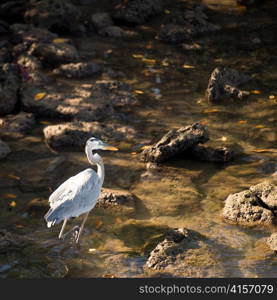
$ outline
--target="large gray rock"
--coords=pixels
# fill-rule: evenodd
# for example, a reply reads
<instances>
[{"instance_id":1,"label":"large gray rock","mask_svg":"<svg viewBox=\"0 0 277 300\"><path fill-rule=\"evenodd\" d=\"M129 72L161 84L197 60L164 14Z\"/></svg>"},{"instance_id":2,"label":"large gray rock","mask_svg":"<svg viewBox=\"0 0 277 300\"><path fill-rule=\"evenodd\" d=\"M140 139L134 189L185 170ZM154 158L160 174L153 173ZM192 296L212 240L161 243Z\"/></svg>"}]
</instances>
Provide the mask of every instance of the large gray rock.
<instances>
[{"instance_id":1,"label":"large gray rock","mask_svg":"<svg viewBox=\"0 0 277 300\"><path fill-rule=\"evenodd\" d=\"M205 143L209 139L208 135L208 131L206 127L198 123L193 124L176 130L171 130L165 135L155 144L144 150L141 155L144 161L148 161L160 163L172 157L183 153L187 150L194 147L200 143Z\"/></svg>"},{"instance_id":2,"label":"large gray rock","mask_svg":"<svg viewBox=\"0 0 277 300\"><path fill-rule=\"evenodd\" d=\"M11 152L10 148L6 143L1 140L0 141L0 160L4 158Z\"/></svg>"},{"instance_id":3,"label":"large gray rock","mask_svg":"<svg viewBox=\"0 0 277 300\"><path fill-rule=\"evenodd\" d=\"M229 195L225 201L225 205L223 211L223 215L224 219L233 223L252 226L255 225L268 225L272 224L276 221L277 203L277 187L272 183L267 182L263 182L255 186L252 186L247 190L237 193Z\"/></svg>"},{"instance_id":4,"label":"large gray rock","mask_svg":"<svg viewBox=\"0 0 277 300\"><path fill-rule=\"evenodd\" d=\"M250 80L251 79L247 76L238 72L238 71L230 68L222 67L214 69L210 77L207 89L206 90L206 96L207 100L213 102L225 100L231 98L238 98L240 99L249 94L248 93L239 89L238 86Z\"/></svg>"},{"instance_id":5,"label":"large gray rock","mask_svg":"<svg viewBox=\"0 0 277 300\"><path fill-rule=\"evenodd\" d=\"M130 0L126 2L117 7L113 15L113 18L117 20L123 21L132 24L143 24L149 20L152 16L160 14L162 11L162 1L158 0Z\"/></svg>"},{"instance_id":6,"label":"large gray rock","mask_svg":"<svg viewBox=\"0 0 277 300\"><path fill-rule=\"evenodd\" d=\"M8 63L0 65L0 115L4 115L9 113L13 111L18 100L18 93L20 85L20 79L19 81L18 71L17 67L13 64L9 64Z\"/></svg>"},{"instance_id":7,"label":"large gray rock","mask_svg":"<svg viewBox=\"0 0 277 300\"><path fill-rule=\"evenodd\" d=\"M208 239L197 232L183 228L171 230L167 233L165 239L156 246L152 251L146 263L146 267L152 270L167 272L173 275L185 277L224 277L224 270L218 261L218 255L214 250L212 244Z\"/></svg>"}]
</instances>

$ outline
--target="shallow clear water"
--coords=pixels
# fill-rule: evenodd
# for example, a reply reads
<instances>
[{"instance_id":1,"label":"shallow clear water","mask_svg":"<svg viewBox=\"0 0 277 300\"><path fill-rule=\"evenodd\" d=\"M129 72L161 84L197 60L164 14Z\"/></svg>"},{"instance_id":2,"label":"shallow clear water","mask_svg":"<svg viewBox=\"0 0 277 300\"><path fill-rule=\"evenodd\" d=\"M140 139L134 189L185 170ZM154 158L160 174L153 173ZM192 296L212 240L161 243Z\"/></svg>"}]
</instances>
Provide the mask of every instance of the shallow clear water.
<instances>
[{"instance_id":1,"label":"shallow clear water","mask_svg":"<svg viewBox=\"0 0 277 300\"><path fill-rule=\"evenodd\" d=\"M145 92L138 95L141 105L130 113L130 122L140 134L136 140L116 144L122 150L116 153L103 153L106 170L105 187L127 189L137 197L135 212L95 208L90 214L80 248L74 249L56 240L60 227L56 226L50 230L46 228L42 211L26 214L26 204L34 198L48 199L50 192L48 186L53 188L72 175L82 170L87 166L86 158L83 152L73 152L63 149L55 153L45 145L40 125L26 138L9 143L13 151L6 161L1 161L1 219L5 228L30 236L44 249L49 249L50 257L57 257L68 267L68 277L112 277L147 276L152 275L142 267L149 254L168 227L186 227L198 231L214 243L219 261L224 269L224 277L275 277L277 273L277 258L272 256L265 243L265 239L274 228L250 229L224 223L220 215L228 194L242 190L271 176L277 163L276 134L277 101L268 97L276 94L277 60L276 56L277 44L275 38L276 26L269 7L277 7L272 0L267 5L249 10L238 9L232 1L206 1L210 4L221 2L210 15L210 20L224 28L220 31L200 37L194 41L203 46L203 51L188 53L179 45L167 45L154 39L157 20L139 28L137 37L117 41L113 39L94 37L88 39L80 38L76 42L82 54L91 56L94 61L105 62L105 66L125 73L128 82L136 89ZM173 159L167 162L158 170L146 170L145 166L133 152L137 151L138 146L156 141L169 130L190 124L198 121L208 126L211 140L206 144L211 146L230 145L247 154L229 164L204 163L182 159ZM254 79L245 89L249 90L259 90L261 94L252 94L246 99L216 105L207 103L203 95L210 75L214 68L221 65L227 65L251 75ZM57 154L64 156L66 163L58 173L45 176L45 169ZM57 79L68 88L73 88L84 83L93 83L95 79L81 81ZM4 259L12 264L15 260L20 267L22 257L12 254ZM37 252L34 264L44 263L45 257ZM8 208L8 203L14 199L18 204L15 208ZM24 276L19 269L7 276ZM257 36L263 44L252 43ZM70 224L78 224L81 220L75 219ZM6 194L15 194L17 198L10 198ZM176 6L182 5L176 0ZM187 68L182 65L193 66Z\"/></svg>"}]
</instances>

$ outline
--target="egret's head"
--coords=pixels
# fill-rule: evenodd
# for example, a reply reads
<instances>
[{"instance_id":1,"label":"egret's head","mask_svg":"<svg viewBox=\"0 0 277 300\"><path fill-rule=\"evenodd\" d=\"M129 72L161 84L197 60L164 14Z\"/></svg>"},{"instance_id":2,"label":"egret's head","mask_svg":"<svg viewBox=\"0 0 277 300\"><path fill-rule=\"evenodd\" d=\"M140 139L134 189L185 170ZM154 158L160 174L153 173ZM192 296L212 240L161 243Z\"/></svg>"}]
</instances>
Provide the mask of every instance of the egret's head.
<instances>
[{"instance_id":1,"label":"egret's head","mask_svg":"<svg viewBox=\"0 0 277 300\"><path fill-rule=\"evenodd\" d=\"M117 148L106 143L97 138L93 137L92 137L88 139L86 143L86 149L87 149L93 152L99 150L106 150L115 151L119 150Z\"/></svg>"}]
</instances>

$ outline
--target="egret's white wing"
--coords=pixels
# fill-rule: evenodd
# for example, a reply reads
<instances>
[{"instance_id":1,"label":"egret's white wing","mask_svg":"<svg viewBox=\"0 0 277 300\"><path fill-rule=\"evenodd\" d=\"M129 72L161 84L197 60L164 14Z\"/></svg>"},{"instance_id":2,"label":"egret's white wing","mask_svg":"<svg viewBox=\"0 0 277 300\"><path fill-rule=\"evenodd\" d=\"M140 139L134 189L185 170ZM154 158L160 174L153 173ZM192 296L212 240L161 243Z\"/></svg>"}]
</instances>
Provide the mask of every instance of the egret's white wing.
<instances>
[{"instance_id":1,"label":"egret's white wing","mask_svg":"<svg viewBox=\"0 0 277 300\"><path fill-rule=\"evenodd\" d=\"M59 200L61 195L67 191L71 185L71 183L74 183L74 177L71 177L68 179L63 183L51 194L49 198L50 206L54 205L55 202Z\"/></svg>"},{"instance_id":2,"label":"egret's white wing","mask_svg":"<svg viewBox=\"0 0 277 300\"><path fill-rule=\"evenodd\" d=\"M97 174L91 169L87 169L70 178L51 194L50 198L49 198L51 210L47 216L47 218L55 219L59 219L72 217L77 216L91 209L95 206L101 190L101 182Z\"/></svg>"}]
</instances>

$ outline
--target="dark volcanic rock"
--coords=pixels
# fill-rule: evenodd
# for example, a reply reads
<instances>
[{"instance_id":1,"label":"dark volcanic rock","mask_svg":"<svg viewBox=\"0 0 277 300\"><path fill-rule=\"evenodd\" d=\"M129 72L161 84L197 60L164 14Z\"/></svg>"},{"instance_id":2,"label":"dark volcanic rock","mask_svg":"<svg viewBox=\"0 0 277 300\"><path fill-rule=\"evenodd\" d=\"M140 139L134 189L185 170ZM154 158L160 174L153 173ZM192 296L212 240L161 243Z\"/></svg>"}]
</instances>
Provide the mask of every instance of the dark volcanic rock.
<instances>
[{"instance_id":1,"label":"dark volcanic rock","mask_svg":"<svg viewBox=\"0 0 277 300\"><path fill-rule=\"evenodd\" d=\"M21 112L22 113L20 113L16 115L9 115L4 118L0 118L0 135L1 137L12 138L18 138L24 136L28 131L30 129L35 125L35 119L33 114Z\"/></svg>"},{"instance_id":2,"label":"dark volcanic rock","mask_svg":"<svg viewBox=\"0 0 277 300\"><path fill-rule=\"evenodd\" d=\"M276 219L277 207L277 188L273 183L264 182L257 185L251 187L247 190L237 193L229 195L225 201L225 205L223 211L223 217L228 221L239 224L252 226L261 224L262 225L274 224Z\"/></svg>"},{"instance_id":3,"label":"dark volcanic rock","mask_svg":"<svg viewBox=\"0 0 277 300\"><path fill-rule=\"evenodd\" d=\"M230 150L225 147L214 148L202 146L197 145L188 151L184 153L185 155L186 156L191 157L197 160L203 161L214 162L227 162L233 159L235 154L234 152Z\"/></svg>"},{"instance_id":4,"label":"dark volcanic rock","mask_svg":"<svg viewBox=\"0 0 277 300\"><path fill-rule=\"evenodd\" d=\"M45 66L52 67L54 67L63 64L79 61L79 55L77 50L73 45L65 43L57 43L59 44L51 43L35 43L37 44L33 44L30 50L30 54L31 54L39 58Z\"/></svg>"},{"instance_id":5,"label":"dark volcanic rock","mask_svg":"<svg viewBox=\"0 0 277 300\"><path fill-rule=\"evenodd\" d=\"M177 130L172 130L167 133L161 140L154 145L146 149L142 153L142 158L144 161L148 161L160 163L174 156L178 155L195 146L200 143L204 143L209 140L207 128L202 125L197 123L191 125L181 128Z\"/></svg>"},{"instance_id":6,"label":"dark volcanic rock","mask_svg":"<svg viewBox=\"0 0 277 300\"><path fill-rule=\"evenodd\" d=\"M92 136L98 137L102 139L117 140L126 140L134 138L135 132L133 128L128 126L118 125L113 124L103 125L98 122L79 122L75 121L70 123L65 123L58 125L51 125L44 128L43 132L47 143L53 147L72 146L80 148L80 147L84 147L86 140Z\"/></svg>"},{"instance_id":7,"label":"dark volcanic rock","mask_svg":"<svg viewBox=\"0 0 277 300\"><path fill-rule=\"evenodd\" d=\"M15 65L6 63L8 64L4 64L0 65L0 114L4 115L5 114L12 112L18 100L18 93L20 85L20 79L19 81L18 71Z\"/></svg>"},{"instance_id":8,"label":"dark volcanic rock","mask_svg":"<svg viewBox=\"0 0 277 300\"><path fill-rule=\"evenodd\" d=\"M101 68L99 64L91 62L89 63L80 62L78 63L64 64L53 70L53 73L56 74L65 76L69 78L80 78L94 75L100 72Z\"/></svg>"},{"instance_id":9,"label":"dark volcanic rock","mask_svg":"<svg viewBox=\"0 0 277 300\"><path fill-rule=\"evenodd\" d=\"M239 89L238 90L238 86L245 83L251 79L244 75L233 69L224 67L219 67L214 70L211 75L206 92L206 97L208 101L214 102L231 98L238 98L240 99L246 95L248 95L248 93Z\"/></svg>"},{"instance_id":10,"label":"dark volcanic rock","mask_svg":"<svg viewBox=\"0 0 277 300\"><path fill-rule=\"evenodd\" d=\"M267 244L271 250L276 251L277 251L277 232L273 233L272 233L270 237L267 240Z\"/></svg>"},{"instance_id":11,"label":"dark volcanic rock","mask_svg":"<svg viewBox=\"0 0 277 300\"><path fill-rule=\"evenodd\" d=\"M209 22L208 23L208 18L205 12L205 6L191 3L187 3L183 14L178 13L180 12L170 14L169 19L162 25L160 30L157 36L157 39L172 43L184 42L189 40L195 36L203 33L215 31L220 29L220 27Z\"/></svg>"},{"instance_id":12,"label":"dark volcanic rock","mask_svg":"<svg viewBox=\"0 0 277 300\"><path fill-rule=\"evenodd\" d=\"M24 19L26 23L31 23L38 27L46 28L52 31L57 32L74 32L80 21L81 14L79 9L69 0L44 0L42 1L31 1L30 6L26 11L24 15Z\"/></svg>"},{"instance_id":13,"label":"dark volcanic rock","mask_svg":"<svg viewBox=\"0 0 277 300\"><path fill-rule=\"evenodd\" d=\"M0 141L0 159L2 159L6 157L11 151L9 146L6 143L1 140Z\"/></svg>"},{"instance_id":14,"label":"dark volcanic rock","mask_svg":"<svg viewBox=\"0 0 277 300\"><path fill-rule=\"evenodd\" d=\"M113 15L113 18L122 22L125 22L131 24L143 24L149 20L152 16L160 14L162 11L162 2L159 0L130 0L126 2L122 1L123 2L125 2L118 6L116 8Z\"/></svg>"},{"instance_id":15,"label":"dark volcanic rock","mask_svg":"<svg viewBox=\"0 0 277 300\"><path fill-rule=\"evenodd\" d=\"M150 269L160 271L169 272L172 274L184 277L224 277L224 271L222 266L218 262L218 258L216 254L213 250L213 248L208 239L193 230L188 230L184 228L177 229L171 230L166 234L166 238L153 249L145 265Z\"/></svg>"}]
</instances>

